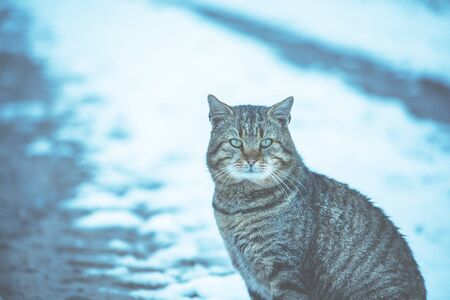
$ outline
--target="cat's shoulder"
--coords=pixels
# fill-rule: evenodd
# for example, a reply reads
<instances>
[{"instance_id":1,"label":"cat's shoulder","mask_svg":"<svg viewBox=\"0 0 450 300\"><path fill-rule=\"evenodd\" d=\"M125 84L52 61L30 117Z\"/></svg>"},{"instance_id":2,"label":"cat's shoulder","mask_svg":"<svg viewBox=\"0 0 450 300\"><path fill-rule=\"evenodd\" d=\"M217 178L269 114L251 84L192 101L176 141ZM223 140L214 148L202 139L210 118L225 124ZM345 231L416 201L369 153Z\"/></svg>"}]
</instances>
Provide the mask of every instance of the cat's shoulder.
<instances>
[{"instance_id":1,"label":"cat's shoulder","mask_svg":"<svg viewBox=\"0 0 450 300\"><path fill-rule=\"evenodd\" d=\"M319 217L325 218L328 223L337 225L337 227L352 223L359 224L365 224L368 218L384 219L394 227L396 227L385 212L381 208L377 206L366 196L360 192L346 184L321 174L314 173L314 177L316 181L316 187L318 190L317 197L313 200L316 204Z\"/></svg>"},{"instance_id":2,"label":"cat's shoulder","mask_svg":"<svg viewBox=\"0 0 450 300\"><path fill-rule=\"evenodd\" d=\"M347 184L334 179L322 174L313 172L312 174L314 182L314 185L324 203L321 204L332 207L336 207L347 208L349 205L355 208L368 209L380 209L374 205L370 198L365 195L359 191L353 188Z\"/></svg>"},{"instance_id":3,"label":"cat's shoulder","mask_svg":"<svg viewBox=\"0 0 450 300\"><path fill-rule=\"evenodd\" d=\"M358 191L347 184L322 174L314 172L311 172L312 176L312 183L320 192L324 194L343 195L351 196L359 198L360 197L368 199L368 198Z\"/></svg>"}]
</instances>

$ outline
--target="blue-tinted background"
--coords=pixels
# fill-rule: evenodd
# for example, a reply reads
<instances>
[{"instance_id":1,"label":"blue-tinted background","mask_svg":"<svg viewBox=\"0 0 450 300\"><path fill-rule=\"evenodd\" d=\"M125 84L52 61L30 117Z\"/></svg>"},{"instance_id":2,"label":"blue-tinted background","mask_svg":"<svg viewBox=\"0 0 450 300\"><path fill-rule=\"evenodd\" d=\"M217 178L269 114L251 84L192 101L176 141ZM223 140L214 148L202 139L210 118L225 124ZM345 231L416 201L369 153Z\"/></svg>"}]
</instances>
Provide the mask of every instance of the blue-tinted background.
<instances>
[{"instance_id":1,"label":"blue-tinted background","mask_svg":"<svg viewBox=\"0 0 450 300\"><path fill-rule=\"evenodd\" d=\"M230 105L245 104L271 105L291 95L295 98L290 128L298 150L310 168L347 183L367 195L390 216L409 242L425 278L430 299L447 299L450 292L450 130L450 7L443 1L286 1L205 0L201 1L81 0L7 0L0 3L0 227L0 299L247 299L244 284L232 267L217 231L210 205L213 187L204 163L209 134L207 94L212 93Z\"/></svg>"}]
</instances>

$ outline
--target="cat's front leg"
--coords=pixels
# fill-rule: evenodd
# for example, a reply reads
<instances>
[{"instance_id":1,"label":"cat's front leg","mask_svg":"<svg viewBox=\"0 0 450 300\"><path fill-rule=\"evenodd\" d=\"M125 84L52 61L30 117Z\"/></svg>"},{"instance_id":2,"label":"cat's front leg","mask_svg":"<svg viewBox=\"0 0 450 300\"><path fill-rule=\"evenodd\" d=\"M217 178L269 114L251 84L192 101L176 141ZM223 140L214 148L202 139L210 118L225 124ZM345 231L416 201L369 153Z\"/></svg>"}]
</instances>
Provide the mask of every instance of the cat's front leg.
<instances>
[{"instance_id":1,"label":"cat's front leg","mask_svg":"<svg viewBox=\"0 0 450 300\"><path fill-rule=\"evenodd\" d=\"M301 300L305 300L310 299L307 291L305 287L301 282L295 281L286 280L280 279L282 280L275 280L271 285L271 292L272 300Z\"/></svg>"},{"instance_id":2,"label":"cat's front leg","mask_svg":"<svg viewBox=\"0 0 450 300\"><path fill-rule=\"evenodd\" d=\"M248 292L251 300L265 300L260 294L255 291L254 291L250 289L248 289Z\"/></svg>"},{"instance_id":3,"label":"cat's front leg","mask_svg":"<svg viewBox=\"0 0 450 300\"><path fill-rule=\"evenodd\" d=\"M300 292L292 290L285 290L283 291L278 291L275 293L274 294L271 299L274 300L306 300L310 299L308 295L303 293L304 292Z\"/></svg>"}]
</instances>

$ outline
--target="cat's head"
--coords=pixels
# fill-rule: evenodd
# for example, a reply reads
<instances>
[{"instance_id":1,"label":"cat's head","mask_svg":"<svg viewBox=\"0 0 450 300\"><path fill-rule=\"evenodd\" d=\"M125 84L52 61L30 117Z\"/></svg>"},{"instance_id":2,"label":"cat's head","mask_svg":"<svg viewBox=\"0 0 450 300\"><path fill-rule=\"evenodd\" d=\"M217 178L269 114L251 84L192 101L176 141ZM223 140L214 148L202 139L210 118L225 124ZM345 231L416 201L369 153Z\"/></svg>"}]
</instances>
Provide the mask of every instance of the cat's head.
<instances>
[{"instance_id":1,"label":"cat's head","mask_svg":"<svg viewBox=\"0 0 450 300\"><path fill-rule=\"evenodd\" d=\"M230 106L220 101L212 95L208 95L208 99L210 111L209 116L212 127L211 137L208 149L207 158L208 167L215 181L228 182L238 182L247 180L257 184L276 183L286 177L289 169L297 158L296 150L288 130L288 125L290 121L290 111L293 104L293 97L288 98L270 107L248 105Z\"/></svg>"}]
</instances>

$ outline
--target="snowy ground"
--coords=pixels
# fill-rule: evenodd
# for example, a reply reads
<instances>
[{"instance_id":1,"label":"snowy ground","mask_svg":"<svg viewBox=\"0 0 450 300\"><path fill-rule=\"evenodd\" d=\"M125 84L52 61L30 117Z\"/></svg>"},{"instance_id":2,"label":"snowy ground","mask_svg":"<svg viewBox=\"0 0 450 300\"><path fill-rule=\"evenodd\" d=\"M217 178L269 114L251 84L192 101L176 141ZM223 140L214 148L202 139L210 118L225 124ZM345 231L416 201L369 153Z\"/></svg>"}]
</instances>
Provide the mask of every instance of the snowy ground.
<instances>
[{"instance_id":1,"label":"snowy ground","mask_svg":"<svg viewBox=\"0 0 450 300\"><path fill-rule=\"evenodd\" d=\"M78 107L76 118L57 133L61 141L81 141L88 149L87 161L95 168L94 179L80 186L77 196L62 203L61 208L78 214L71 224L73 231L88 235L119 230L123 234L103 239L110 252L98 253L73 258L96 263L84 264L84 278L112 278L120 283L118 287L98 288L105 294L135 298L158 299L202 298L211 299L246 299L245 286L231 266L215 226L211 208L212 184L205 166L205 155L209 134L206 95L212 93L230 104L252 104L270 105L291 95L295 97L291 130L299 151L312 169L348 183L368 195L391 217L408 239L425 278L430 299L446 299L450 293L450 221L450 132L447 125L427 119L417 119L408 114L400 99L386 99L362 93L345 83L339 76L309 69L299 69L278 58L264 45L212 23L182 6L167 6L162 2L113 0L91 1L26 0L23 4L35 17L35 52L49 61L53 74L77 77L64 85L60 100L61 110L74 105ZM280 6L269 3L266 10L251 2L221 1L229 9L249 14L330 43L364 52L385 62L416 73L426 73L446 80L450 78L449 19L428 11L423 7L405 7L382 2L365 6L358 1L348 1L334 19L337 23L320 23L316 16L323 6L307 6L306 14L311 16L300 22L284 0ZM51 142L41 138L29 147L29 155L39 156L53 151ZM374 40L358 31L348 31L348 14L354 12L360 17L355 22L371 36L384 38ZM380 26L371 21L380 15L387 21ZM405 34L405 27L415 31L414 35ZM134 287L124 294L123 285ZM80 105L79 99L92 99ZM337 8L329 5L327 12Z\"/></svg>"}]
</instances>

